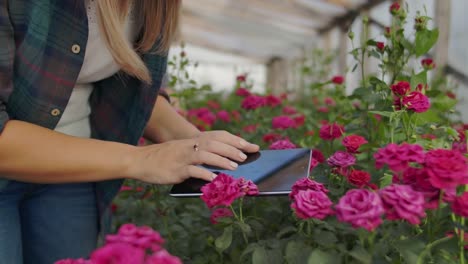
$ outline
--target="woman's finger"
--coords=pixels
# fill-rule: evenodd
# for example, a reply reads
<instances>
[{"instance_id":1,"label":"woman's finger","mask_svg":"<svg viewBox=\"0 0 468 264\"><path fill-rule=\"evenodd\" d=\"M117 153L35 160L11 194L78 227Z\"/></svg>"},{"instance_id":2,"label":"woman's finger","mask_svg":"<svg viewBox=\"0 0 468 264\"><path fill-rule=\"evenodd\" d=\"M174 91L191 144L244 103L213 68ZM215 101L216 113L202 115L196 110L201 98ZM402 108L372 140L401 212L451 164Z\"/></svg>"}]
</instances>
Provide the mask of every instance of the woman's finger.
<instances>
[{"instance_id":1,"label":"woman's finger","mask_svg":"<svg viewBox=\"0 0 468 264\"><path fill-rule=\"evenodd\" d=\"M199 150L193 157L191 164L197 165L202 164L218 167L222 169L233 170L234 170L238 167L237 163L232 161L227 158L221 156L204 150Z\"/></svg>"},{"instance_id":2,"label":"woman's finger","mask_svg":"<svg viewBox=\"0 0 468 264\"><path fill-rule=\"evenodd\" d=\"M230 159L231 160L240 162L244 161L247 157L243 152L235 147L220 141L212 140L203 140L199 145L199 149L213 153Z\"/></svg>"},{"instance_id":3,"label":"woman's finger","mask_svg":"<svg viewBox=\"0 0 468 264\"><path fill-rule=\"evenodd\" d=\"M187 175L190 175L191 177L201 179L207 181L212 181L217 175L210 171L206 169L193 165L189 165L187 168Z\"/></svg>"},{"instance_id":4,"label":"woman's finger","mask_svg":"<svg viewBox=\"0 0 468 264\"><path fill-rule=\"evenodd\" d=\"M241 150L244 152L248 152L250 153L259 151L259 146L255 144L250 143L243 139L226 131L208 131L210 132L205 132L200 135L201 138L207 137L208 139L215 140L219 141L232 146Z\"/></svg>"}]
</instances>

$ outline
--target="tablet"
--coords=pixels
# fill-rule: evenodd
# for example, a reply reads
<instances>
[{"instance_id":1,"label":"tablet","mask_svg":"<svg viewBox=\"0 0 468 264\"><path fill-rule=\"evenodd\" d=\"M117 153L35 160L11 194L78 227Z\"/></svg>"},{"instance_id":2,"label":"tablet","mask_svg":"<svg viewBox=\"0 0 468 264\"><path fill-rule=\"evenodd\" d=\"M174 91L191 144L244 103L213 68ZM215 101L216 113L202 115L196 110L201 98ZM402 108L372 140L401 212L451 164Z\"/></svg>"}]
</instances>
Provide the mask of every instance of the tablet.
<instances>
[{"instance_id":1,"label":"tablet","mask_svg":"<svg viewBox=\"0 0 468 264\"><path fill-rule=\"evenodd\" d=\"M234 171L224 170L209 166L202 166L215 173L224 173L232 176L235 178L239 178L243 177L247 180L251 180L259 187L259 195L286 195L290 193L292 185L299 179L309 176L309 169L312 151L310 149L301 148L297 149L277 150L262 150L256 153L250 154L245 162L239 164L238 168ZM201 187L207 183L206 181L194 178L191 178L179 184L174 185L169 195L176 197L193 197L201 195Z\"/></svg>"}]
</instances>

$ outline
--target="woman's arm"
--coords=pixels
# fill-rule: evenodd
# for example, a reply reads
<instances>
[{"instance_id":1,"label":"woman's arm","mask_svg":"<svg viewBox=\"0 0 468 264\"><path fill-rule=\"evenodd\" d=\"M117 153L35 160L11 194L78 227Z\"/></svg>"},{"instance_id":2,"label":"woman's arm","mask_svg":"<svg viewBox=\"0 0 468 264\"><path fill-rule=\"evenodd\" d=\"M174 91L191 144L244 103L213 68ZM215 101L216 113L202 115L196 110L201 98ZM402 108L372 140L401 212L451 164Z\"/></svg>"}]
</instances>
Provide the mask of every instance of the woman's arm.
<instances>
[{"instance_id":1,"label":"woman's arm","mask_svg":"<svg viewBox=\"0 0 468 264\"><path fill-rule=\"evenodd\" d=\"M200 131L177 112L163 96L158 96L156 103L151 116L144 133L145 137L154 142L164 142L172 140L181 139L193 138L199 135Z\"/></svg>"},{"instance_id":2,"label":"woman's arm","mask_svg":"<svg viewBox=\"0 0 468 264\"><path fill-rule=\"evenodd\" d=\"M130 177L131 159L130 155L136 147L124 144L79 138L66 135L25 122L13 120L6 123L5 129L0 135L0 177L28 182L45 183L87 182Z\"/></svg>"}]
</instances>

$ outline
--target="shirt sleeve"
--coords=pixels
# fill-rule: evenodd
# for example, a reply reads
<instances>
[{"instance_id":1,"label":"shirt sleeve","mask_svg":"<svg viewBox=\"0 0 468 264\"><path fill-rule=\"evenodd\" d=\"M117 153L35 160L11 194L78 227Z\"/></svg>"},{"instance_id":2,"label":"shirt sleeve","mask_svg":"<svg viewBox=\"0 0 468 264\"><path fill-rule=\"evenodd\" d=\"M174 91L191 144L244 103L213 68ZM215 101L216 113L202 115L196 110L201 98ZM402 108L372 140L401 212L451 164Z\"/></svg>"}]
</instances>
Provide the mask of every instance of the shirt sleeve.
<instances>
[{"instance_id":1,"label":"shirt sleeve","mask_svg":"<svg viewBox=\"0 0 468 264\"><path fill-rule=\"evenodd\" d=\"M8 0L0 0L0 135L4 128L6 123L10 118L7 112L7 104L8 98L13 88L12 80L13 68L14 57L15 51L15 47L13 35L13 28L11 23L9 14L8 9Z\"/></svg>"}]
</instances>

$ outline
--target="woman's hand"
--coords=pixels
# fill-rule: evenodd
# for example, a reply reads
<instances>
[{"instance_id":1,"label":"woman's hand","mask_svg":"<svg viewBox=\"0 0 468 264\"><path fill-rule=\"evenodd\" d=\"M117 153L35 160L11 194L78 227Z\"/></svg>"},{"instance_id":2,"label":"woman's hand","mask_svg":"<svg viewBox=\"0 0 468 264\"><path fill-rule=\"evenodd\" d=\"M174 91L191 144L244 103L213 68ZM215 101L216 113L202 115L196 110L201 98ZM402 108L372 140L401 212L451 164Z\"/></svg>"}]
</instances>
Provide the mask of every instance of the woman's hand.
<instances>
[{"instance_id":1,"label":"woman's hand","mask_svg":"<svg viewBox=\"0 0 468 264\"><path fill-rule=\"evenodd\" d=\"M243 152L251 153L259 151L259 146L247 142L241 138L224 131L211 131L207 132L202 132L193 138L189 139L168 141L164 143L142 147L138 147L131 154L131 163L128 177L150 183L159 184L173 184L181 182L190 177L211 181L216 176L210 171L195 165L204 164L219 167L224 169L233 170L237 169L237 162L241 162L247 158Z\"/></svg>"}]
</instances>

